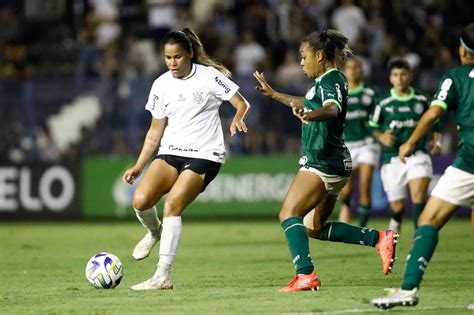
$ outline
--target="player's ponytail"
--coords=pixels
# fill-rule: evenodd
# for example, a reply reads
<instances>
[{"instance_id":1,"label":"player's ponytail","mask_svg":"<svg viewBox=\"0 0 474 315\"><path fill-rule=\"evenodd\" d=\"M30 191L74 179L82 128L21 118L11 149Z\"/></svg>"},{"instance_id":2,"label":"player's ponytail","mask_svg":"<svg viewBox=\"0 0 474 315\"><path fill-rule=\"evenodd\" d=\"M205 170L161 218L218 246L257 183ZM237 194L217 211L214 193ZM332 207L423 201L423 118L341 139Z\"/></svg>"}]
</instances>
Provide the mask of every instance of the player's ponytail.
<instances>
[{"instance_id":1,"label":"player's ponytail","mask_svg":"<svg viewBox=\"0 0 474 315\"><path fill-rule=\"evenodd\" d=\"M347 57L352 55L352 50L347 46L348 40L342 33L332 29L321 32L315 32L311 33L302 40L307 43L315 50L322 50L324 53L326 59L333 61L338 65L342 64Z\"/></svg>"},{"instance_id":2,"label":"player's ponytail","mask_svg":"<svg viewBox=\"0 0 474 315\"><path fill-rule=\"evenodd\" d=\"M192 30L188 28L184 28L182 31L186 36L190 42L192 49L194 53L192 60L195 63L207 66L211 66L215 68L229 78L231 76L231 72L226 67L216 60L210 57L206 52L202 43L199 38Z\"/></svg>"}]
</instances>

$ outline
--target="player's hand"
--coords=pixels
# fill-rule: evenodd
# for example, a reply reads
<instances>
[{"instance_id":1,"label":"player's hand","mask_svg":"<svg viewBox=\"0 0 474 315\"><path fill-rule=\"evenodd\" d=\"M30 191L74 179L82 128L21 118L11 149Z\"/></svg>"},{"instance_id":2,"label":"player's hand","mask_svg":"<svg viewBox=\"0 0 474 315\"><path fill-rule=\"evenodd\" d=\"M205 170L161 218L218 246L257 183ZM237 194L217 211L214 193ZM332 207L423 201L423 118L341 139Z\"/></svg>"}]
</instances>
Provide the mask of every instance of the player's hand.
<instances>
[{"instance_id":1,"label":"player's hand","mask_svg":"<svg viewBox=\"0 0 474 315\"><path fill-rule=\"evenodd\" d=\"M269 85L264 76L263 72L261 73L257 71L256 70L253 74L253 75L256 79L258 81L259 85L254 88L265 96L270 97L275 93L275 92L271 86Z\"/></svg>"},{"instance_id":2,"label":"player's hand","mask_svg":"<svg viewBox=\"0 0 474 315\"><path fill-rule=\"evenodd\" d=\"M387 147L393 147L395 143L395 137L392 130L389 130L379 135L378 139L380 143Z\"/></svg>"},{"instance_id":3,"label":"player's hand","mask_svg":"<svg viewBox=\"0 0 474 315\"><path fill-rule=\"evenodd\" d=\"M294 116L295 116L304 124L309 124L309 120L305 112L304 113L304 108L300 107L293 107L292 105L292 111Z\"/></svg>"},{"instance_id":4,"label":"player's hand","mask_svg":"<svg viewBox=\"0 0 474 315\"><path fill-rule=\"evenodd\" d=\"M248 130L248 129L243 119L236 119L234 118L230 126L230 133L232 137L237 131L246 133Z\"/></svg>"},{"instance_id":5,"label":"player's hand","mask_svg":"<svg viewBox=\"0 0 474 315\"><path fill-rule=\"evenodd\" d=\"M400 160L404 163L405 163L405 158L411 155L413 152L415 148L415 145L409 143L405 143L401 145L399 149L399 153L398 155Z\"/></svg>"},{"instance_id":6,"label":"player's hand","mask_svg":"<svg viewBox=\"0 0 474 315\"><path fill-rule=\"evenodd\" d=\"M438 141L432 141L431 144L432 147L430 152L431 152L432 155L440 155L441 153L441 143Z\"/></svg>"},{"instance_id":7,"label":"player's hand","mask_svg":"<svg viewBox=\"0 0 474 315\"><path fill-rule=\"evenodd\" d=\"M135 165L127 170L125 172L123 176L123 180L127 183L131 185L132 185L135 180L139 177L142 171L142 169Z\"/></svg>"}]
</instances>

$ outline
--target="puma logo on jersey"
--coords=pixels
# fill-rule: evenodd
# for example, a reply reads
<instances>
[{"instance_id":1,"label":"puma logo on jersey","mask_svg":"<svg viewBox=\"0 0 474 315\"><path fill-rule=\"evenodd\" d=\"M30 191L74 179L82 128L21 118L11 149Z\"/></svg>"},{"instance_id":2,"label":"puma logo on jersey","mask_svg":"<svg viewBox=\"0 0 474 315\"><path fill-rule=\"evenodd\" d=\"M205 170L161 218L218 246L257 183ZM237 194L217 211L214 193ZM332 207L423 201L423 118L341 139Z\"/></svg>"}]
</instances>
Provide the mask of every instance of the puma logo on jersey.
<instances>
[{"instance_id":1,"label":"puma logo on jersey","mask_svg":"<svg viewBox=\"0 0 474 315\"><path fill-rule=\"evenodd\" d=\"M228 93L230 92L230 87L229 87L216 76L215 78L215 82L220 86L224 88L225 92Z\"/></svg>"}]
</instances>

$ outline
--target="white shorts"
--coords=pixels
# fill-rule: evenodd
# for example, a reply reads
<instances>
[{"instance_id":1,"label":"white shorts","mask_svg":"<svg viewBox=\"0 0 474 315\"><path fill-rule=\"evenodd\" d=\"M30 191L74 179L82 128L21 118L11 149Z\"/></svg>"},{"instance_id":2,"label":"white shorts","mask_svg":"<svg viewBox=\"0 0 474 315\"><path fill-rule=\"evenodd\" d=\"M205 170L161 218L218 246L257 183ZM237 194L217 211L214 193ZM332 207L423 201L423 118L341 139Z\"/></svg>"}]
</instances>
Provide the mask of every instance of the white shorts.
<instances>
[{"instance_id":1,"label":"white shorts","mask_svg":"<svg viewBox=\"0 0 474 315\"><path fill-rule=\"evenodd\" d=\"M304 166L300 168L300 171L306 171L314 173L319 176L322 180L324 182L327 193L333 195L339 195L340 192L344 187L349 179L349 177L347 177L336 175L330 175L322 172L316 169L311 167Z\"/></svg>"},{"instance_id":2,"label":"white shorts","mask_svg":"<svg viewBox=\"0 0 474 315\"><path fill-rule=\"evenodd\" d=\"M379 165L380 153L380 146L371 139L365 139L365 140L353 142L347 142L345 143L351 154L352 162L353 169L357 169L358 165L362 163L372 165L376 167Z\"/></svg>"},{"instance_id":3,"label":"white shorts","mask_svg":"<svg viewBox=\"0 0 474 315\"><path fill-rule=\"evenodd\" d=\"M459 169L452 166L449 166L439 180L432 192L431 195L439 198L452 204L465 207L474 208L474 175Z\"/></svg>"},{"instance_id":4,"label":"white shorts","mask_svg":"<svg viewBox=\"0 0 474 315\"><path fill-rule=\"evenodd\" d=\"M426 177L433 178L433 171L431 157L427 154L421 151L417 151L412 155L406 158L406 163L402 163L398 157L393 157L389 164L384 164L381 168L381 177L384 189L385 192L389 201L395 201L405 199L407 195L406 188L407 183L412 180L418 178Z\"/></svg>"}]
</instances>

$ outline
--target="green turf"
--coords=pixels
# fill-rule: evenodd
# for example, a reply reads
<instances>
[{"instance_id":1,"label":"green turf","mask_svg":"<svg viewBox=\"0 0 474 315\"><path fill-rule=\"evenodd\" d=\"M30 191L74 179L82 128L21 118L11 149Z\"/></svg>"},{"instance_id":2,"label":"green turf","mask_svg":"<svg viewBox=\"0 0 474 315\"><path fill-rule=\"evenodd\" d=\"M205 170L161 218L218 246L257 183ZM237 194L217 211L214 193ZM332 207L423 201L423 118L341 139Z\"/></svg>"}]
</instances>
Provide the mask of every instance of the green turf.
<instances>
[{"instance_id":1,"label":"green turf","mask_svg":"<svg viewBox=\"0 0 474 315\"><path fill-rule=\"evenodd\" d=\"M278 293L277 289L287 283L293 275L293 269L281 229L277 222L185 222L183 236L174 268L175 289L170 291L133 292L128 287L146 279L153 274L156 262L157 248L149 259L139 262L133 261L130 256L134 244L142 236L143 230L138 222L114 223L18 223L4 222L0 224L0 314L63 314L194 313L320 313L360 313L379 312L368 303L370 298L384 294L383 287L394 287L400 284L405 257L411 244L412 230L406 223L399 247L399 260L394 273L388 276L382 275L381 264L374 248L325 242L311 240L311 251L323 286L320 292ZM468 313L467 305L474 302L474 282L472 269L474 258L473 232L468 221L453 220L442 230L438 249L429 267L422 287L420 304L414 309L395 308L392 312L420 312L424 314L455 314ZM123 282L114 290L100 290L90 287L84 276L85 264L92 255L101 251L108 251L120 257L125 270ZM374 221L374 227L383 227L386 221Z\"/></svg>"}]
</instances>

